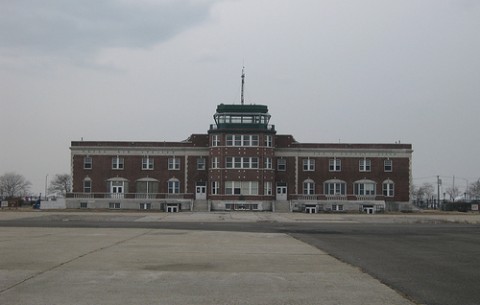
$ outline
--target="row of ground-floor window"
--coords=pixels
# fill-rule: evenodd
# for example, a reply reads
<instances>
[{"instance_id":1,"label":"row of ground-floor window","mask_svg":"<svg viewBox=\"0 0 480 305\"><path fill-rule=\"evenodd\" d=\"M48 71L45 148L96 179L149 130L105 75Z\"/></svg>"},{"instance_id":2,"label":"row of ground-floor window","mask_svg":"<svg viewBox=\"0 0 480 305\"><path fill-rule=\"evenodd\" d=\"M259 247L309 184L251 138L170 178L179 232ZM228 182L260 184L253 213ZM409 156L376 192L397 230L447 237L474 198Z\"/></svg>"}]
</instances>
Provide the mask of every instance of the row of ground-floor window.
<instances>
[{"instance_id":1,"label":"row of ground-floor window","mask_svg":"<svg viewBox=\"0 0 480 305\"><path fill-rule=\"evenodd\" d=\"M98 200L67 199L66 208L95 209L110 209L114 210L118 209L131 210L147 210L169 212L194 211L202 212L219 211L262 211L285 212L324 213L339 213L343 212L366 213L370 214L375 213L384 212L386 208L384 201L364 201L360 202L354 201L324 202L316 202L284 201L280 202L274 201L243 201L185 200L140 202L135 200L124 200L112 201L104 199Z\"/></svg>"}]
</instances>

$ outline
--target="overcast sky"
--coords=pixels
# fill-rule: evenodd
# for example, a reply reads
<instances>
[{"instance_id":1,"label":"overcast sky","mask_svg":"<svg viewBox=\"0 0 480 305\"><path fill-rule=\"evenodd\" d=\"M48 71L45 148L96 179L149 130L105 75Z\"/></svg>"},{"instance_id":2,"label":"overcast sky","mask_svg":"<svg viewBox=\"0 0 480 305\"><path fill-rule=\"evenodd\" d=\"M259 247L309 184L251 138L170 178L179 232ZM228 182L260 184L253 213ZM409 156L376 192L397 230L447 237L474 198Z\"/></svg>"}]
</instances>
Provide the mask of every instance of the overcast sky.
<instances>
[{"instance_id":1,"label":"overcast sky","mask_svg":"<svg viewBox=\"0 0 480 305\"><path fill-rule=\"evenodd\" d=\"M278 134L292 134L298 142L391 143L399 141L413 144L413 183L434 182L436 174L444 177L444 183L450 183L454 174L460 188L480 178L480 0L126 0L10 0L0 0L0 175L12 171L23 175L33 183L32 192L44 192L46 176L70 172L70 142L80 140L182 141L193 133L206 133L218 103L240 103L240 78L242 66L246 67L246 103L267 104Z\"/></svg>"}]
</instances>

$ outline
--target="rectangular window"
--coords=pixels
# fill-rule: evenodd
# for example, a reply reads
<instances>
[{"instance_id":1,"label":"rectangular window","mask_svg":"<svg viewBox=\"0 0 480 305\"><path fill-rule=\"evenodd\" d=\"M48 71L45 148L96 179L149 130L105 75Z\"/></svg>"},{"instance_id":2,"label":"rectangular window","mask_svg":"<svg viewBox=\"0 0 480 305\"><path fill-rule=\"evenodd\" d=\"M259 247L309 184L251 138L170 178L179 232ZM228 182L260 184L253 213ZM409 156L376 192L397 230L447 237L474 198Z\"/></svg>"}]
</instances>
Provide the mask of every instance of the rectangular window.
<instances>
[{"instance_id":1,"label":"rectangular window","mask_svg":"<svg viewBox=\"0 0 480 305\"><path fill-rule=\"evenodd\" d=\"M168 193L171 194L176 194L180 193L180 182L178 180L174 179L168 181Z\"/></svg>"},{"instance_id":2,"label":"rectangular window","mask_svg":"<svg viewBox=\"0 0 480 305\"><path fill-rule=\"evenodd\" d=\"M254 169L259 167L258 161L258 157L226 157L225 160L225 167L230 169L234 168L241 169Z\"/></svg>"},{"instance_id":3,"label":"rectangular window","mask_svg":"<svg viewBox=\"0 0 480 305\"><path fill-rule=\"evenodd\" d=\"M91 180L87 179L89 180L84 180L83 183L83 192L86 193L91 193Z\"/></svg>"},{"instance_id":4,"label":"rectangular window","mask_svg":"<svg viewBox=\"0 0 480 305\"><path fill-rule=\"evenodd\" d=\"M332 211L343 211L344 209L343 205L332 205Z\"/></svg>"},{"instance_id":5,"label":"rectangular window","mask_svg":"<svg viewBox=\"0 0 480 305\"><path fill-rule=\"evenodd\" d=\"M154 159L147 156L142 158L142 170L153 170L154 168Z\"/></svg>"},{"instance_id":6,"label":"rectangular window","mask_svg":"<svg viewBox=\"0 0 480 305\"><path fill-rule=\"evenodd\" d=\"M212 135L212 146L220 146L220 142L219 135Z\"/></svg>"},{"instance_id":7,"label":"rectangular window","mask_svg":"<svg viewBox=\"0 0 480 305\"><path fill-rule=\"evenodd\" d=\"M280 171L286 171L286 159L280 158L281 159L277 159L277 170Z\"/></svg>"},{"instance_id":8,"label":"rectangular window","mask_svg":"<svg viewBox=\"0 0 480 305\"><path fill-rule=\"evenodd\" d=\"M212 169L215 169L219 168L219 158L217 157L212 157Z\"/></svg>"},{"instance_id":9,"label":"rectangular window","mask_svg":"<svg viewBox=\"0 0 480 305\"><path fill-rule=\"evenodd\" d=\"M386 197L394 197L394 184L391 182L384 182L383 187L383 195Z\"/></svg>"},{"instance_id":10,"label":"rectangular window","mask_svg":"<svg viewBox=\"0 0 480 305\"><path fill-rule=\"evenodd\" d=\"M265 169L272 169L272 159L269 157L265 157L265 163L264 165Z\"/></svg>"},{"instance_id":11,"label":"rectangular window","mask_svg":"<svg viewBox=\"0 0 480 305\"><path fill-rule=\"evenodd\" d=\"M384 171L387 172L392 172L393 170L393 161L389 159L385 160L384 161Z\"/></svg>"},{"instance_id":12,"label":"rectangular window","mask_svg":"<svg viewBox=\"0 0 480 305\"><path fill-rule=\"evenodd\" d=\"M266 181L268 182L264 182L264 195L270 195L274 194L272 192L272 182Z\"/></svg>"},{"instance_id":13,"label":"rectangular window","mask_svg":"<svg viewBox=\"0 0 480 305\"><path fill-rule=\"evenodd\" d=\"M175 157L173 157L168 159L168 169L171 170L180 170L180 159Z\"/></svg>"},{"instance_id":14,"label":"rectangular window","mask_svg":"<svg viewBox=\"0 0 480 305\"><path fill-rule=\"evenodd\" d=\"M218 195L219 193L220 186L218 181L212 181L211 184L211 194L214 195Z\"/></svg>"},{"instance_id":15,"label":"rectangular window","mask_svg":"<svg viewBox=\"0 0 480 305\"><path fill-rule=\"evenodd\" d=\"M225 184L225 194L228 195L258 195L258 182L256 181L226 181Z\"/></svg>"},{"instance_id":16,"label":"rectangular window","mask_svg":"<svg viewBox=\"0 0 480 305\"><path fill-rule=\"evenodd\" d=\"M109 209L120 209L120 203L118 202L110 202L109 205Z\"/></svg>"},{"instance_id":17,"label":"rectangular window","mask_svg":"<svg viewBox=\"0 0 480 305\"><path fill-rule=\"evenodd\" d=\"M151 208L151 203L140 203L139 205L139 209L142 210L150 210Z\"/></svg>"},{"instance_id":18,"label":"rectangular window","mask_svg":"<svg viewBox=\"0 0 480 305\"><path fill-rule=\"evenodd\" d=\"M88 157L84 157L84 169L92 169L92 157L86 156Z\"/></svg>"},{"instance_id":19,"label":"rectangular window","mask_svg":"<svg viewBox=\"0 0 480 305\"><path fill-rule=\"evenodd\" d=\"M265 146L270 147L272 147L272 136L270 135L265 135Z\"/></svg>"},{"instance_id":20,"label":"rectangular window","mask_svg":"<svg viewBox=\"0 0 480 305\"><path fill-rule=\"evenodd\" d=\"M340 172L341 170L341 160L339 159L334 158L329 160L329 171L332 172Z\"/></svg>"},{"instance_id":21,"label":"rectangular window","mask_svg":"<svg viewBox=\"0 0 480 305\"><path fill-rule=\"evenodd\" d=\"M315 159L310 159L311 158L307 159L303 159L303 170L306 171L314 171L315 169Z\"/></svg>"},{"instance_id":22,"label":"rectangular window","mask_svg":"<svg viewBox=\"0 0 480 305\"><path fill-rule=\"evenodd\" d=\"M258 146L259 144L259 136L257 135L234 135L230 134L226 136L226 146L247 146L249 147L254 146Z\"/></svg>"},{"instance_id":23,"label":"rectangular window","mask_svg":"<svg viewBox=\"0 0 480 305\"><path fill-rule=\"evenodd\" d=\"M206 159L204 158L197 158L197 170L206 170Z\"/></svg>"},{"instance_id":24,"label":"rectangular window","mask_svg":"<svg viewBox=\"0 0 480 305\"><path fill-rule=\"evenodd\" d=\"M119 170L120 170L124 169L124 158L122 158L117 156L112 158L112 169Z\"/></svg>"},{"instance_id":25,"label":"rectangular window","mask_svg":"<svg viewBox=\"0 0 480 305\"><path fill-rule=\"evenodd\" d=\"M86 202L80 202L80 208L86 209L87 207L88 209L88 203Z\"/></svg>"},{"instance_id":26,"label":"rectangular window","mask_svg":"<svg viewBox=\"0 0 480 305\"><path fill-rule=\"evenodd\" d=\"M362 172L370 172L371 170L371 160L367 159L361 159L363 160L359 160L359 171Z\"/></svg>"},{"instance_id":27,"label":"rectangular window","mask_svg":"<svg viewBox=\"0 0 480 305\"><path fill-rule=\"evenodd\" d=\"M303 185L304 187L303 195L311 195L315 194L315 189L314 182L312 181L305 181Z\"/></svg>"}]
</instances>

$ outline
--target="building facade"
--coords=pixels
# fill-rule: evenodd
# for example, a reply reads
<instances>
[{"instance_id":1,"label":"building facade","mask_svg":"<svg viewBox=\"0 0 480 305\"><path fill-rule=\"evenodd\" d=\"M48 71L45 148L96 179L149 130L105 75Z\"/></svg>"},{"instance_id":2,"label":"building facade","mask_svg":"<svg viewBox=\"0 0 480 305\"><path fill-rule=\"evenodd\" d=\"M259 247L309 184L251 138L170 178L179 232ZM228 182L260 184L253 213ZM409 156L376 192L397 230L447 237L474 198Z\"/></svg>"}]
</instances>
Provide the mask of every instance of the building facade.
<instances>
[{"instance_id":1,"label":"building facade","mask_svg":"<svg viewBox=\"0 0 480 305\"><path fill-rule=\"evenodd\" d=\"M299 143L290 135L277 135L275 126L269 124L270 116L266 105L219 104L207 134L195 134L180 142L137 142L75 141L71 143L71 157L73 192L67 195L67 208L127 209L158 210L169 212L190 211L232 211L237 210L317 213L322 212L342 212L346 211L372 213L385 211L410 202L412 148L411 144L351 144Z\"/></svg>"}]
</instances>

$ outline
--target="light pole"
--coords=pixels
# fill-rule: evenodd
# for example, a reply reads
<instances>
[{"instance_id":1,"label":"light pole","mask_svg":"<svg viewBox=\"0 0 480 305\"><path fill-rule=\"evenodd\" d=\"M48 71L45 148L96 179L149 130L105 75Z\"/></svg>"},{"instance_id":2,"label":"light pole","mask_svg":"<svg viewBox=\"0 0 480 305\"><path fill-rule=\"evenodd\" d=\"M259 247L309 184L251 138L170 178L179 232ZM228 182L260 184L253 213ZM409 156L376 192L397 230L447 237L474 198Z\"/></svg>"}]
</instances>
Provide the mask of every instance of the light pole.
<instances>
[{"instance_id":1,"label":"light pole","mask_svg":"<svg viewBox=\"0 0 480 305\"><path fill-rule=\"evenodd\" d=\"M47 200L47 188L48 174L47 174L45 178L45 200Z\"/></svg>"}]
</instances>

